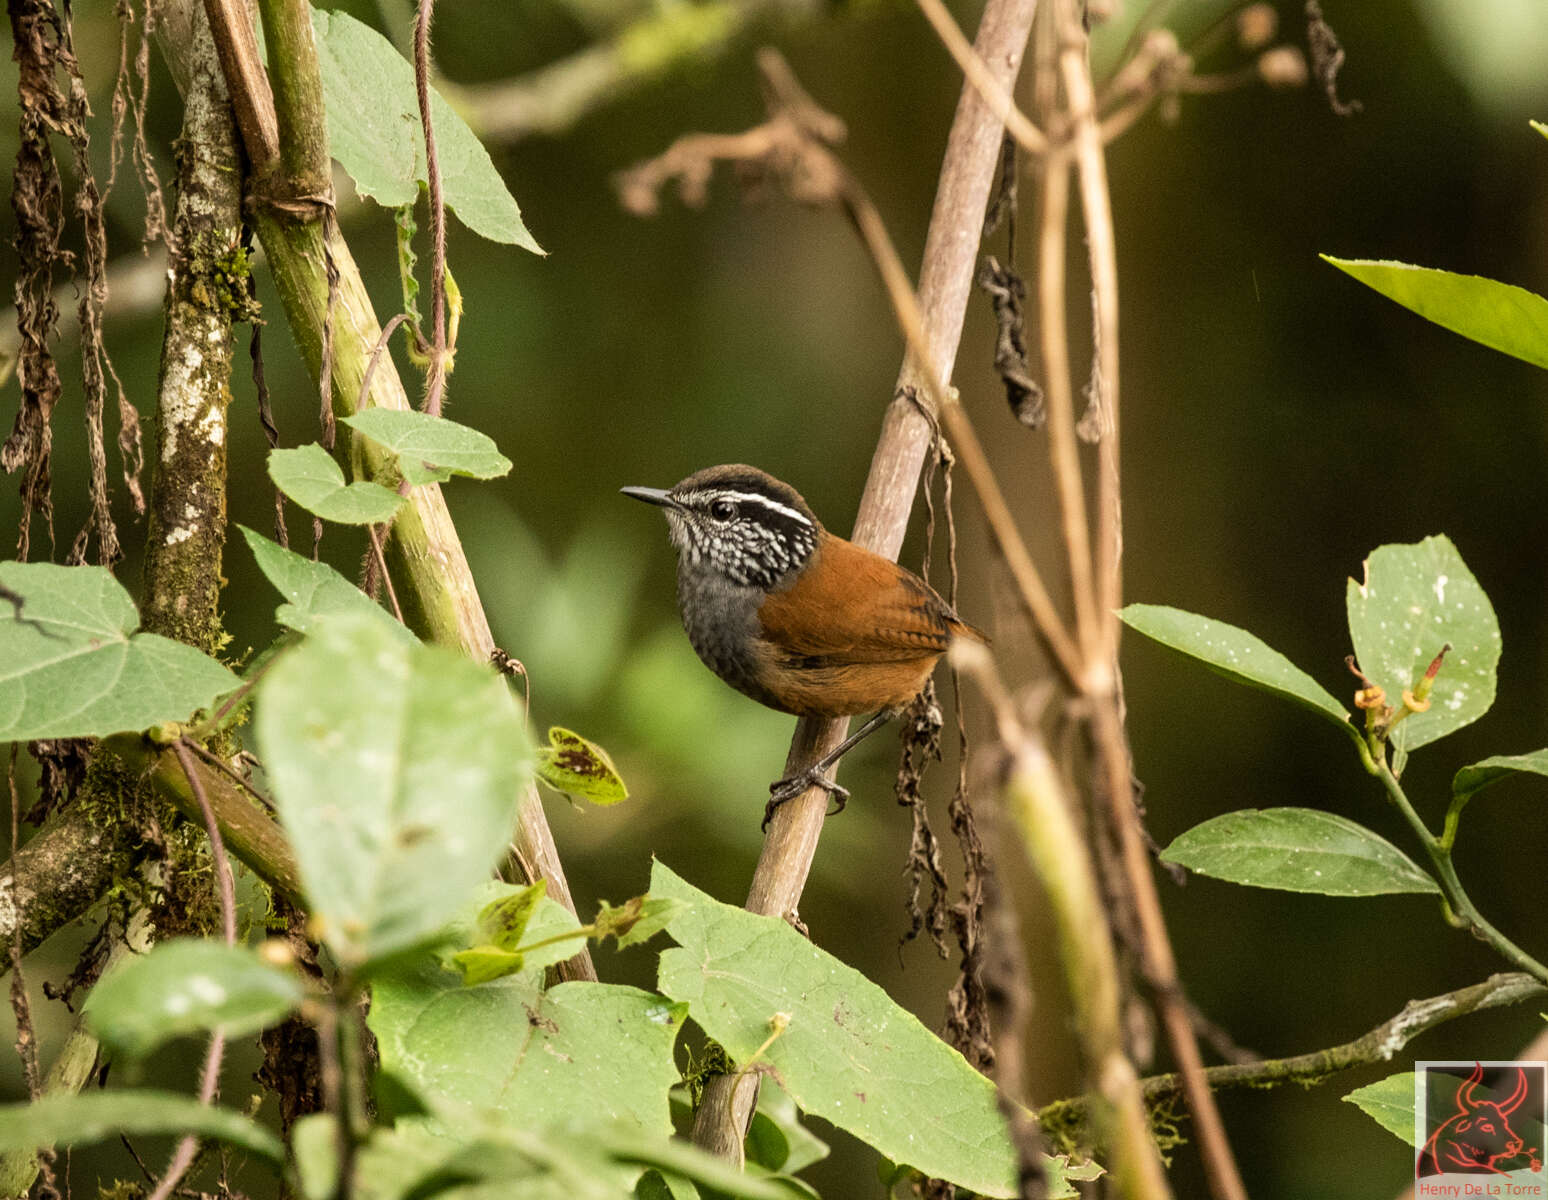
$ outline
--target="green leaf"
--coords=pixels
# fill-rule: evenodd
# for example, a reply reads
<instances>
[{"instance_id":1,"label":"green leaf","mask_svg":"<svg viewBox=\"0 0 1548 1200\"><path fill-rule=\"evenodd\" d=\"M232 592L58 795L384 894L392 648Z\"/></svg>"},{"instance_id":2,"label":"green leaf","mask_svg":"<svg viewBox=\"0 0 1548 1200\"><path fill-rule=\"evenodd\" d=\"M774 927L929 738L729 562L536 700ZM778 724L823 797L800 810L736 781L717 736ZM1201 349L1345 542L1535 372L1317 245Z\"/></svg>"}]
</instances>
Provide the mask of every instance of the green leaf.
<instances>
[{"instance_id":1,"label":"green leaf","mask_svg":"<svg viewBox=\"0 0 1548 1200\"><path fill-rule=\"evenodd\" d=\"M355 182L356 190L388 208L414 203L427 176L413 68L386 38L347 13L313 9L331 151ZM537 254L544 253L523 224L519 208L477 137L437 92L431 92L431 113L445 203L469 229L490 240L520 246Z\"/></svg>"},{"instance_id":2,"label":"green leaf","mask_svg":"<svg viewBox=\"0 0 1548 1200\"><path fill-rule=\"evenodd\" d=\"M790 1096L772 1080L766 1078L760 1086L756 1110L749 1129L747 1151L749 1158L770 1170L793 1175L830 1154L829 1145L809 1130L800 1120L800 1113Z\"/></svg>"},{"instance_id":3,"label":"green leaf","mask_svg":"<svg viewBox=\"0 0 1548 1200\"><path fill-rule=\"evenodd\" d=\"M376 524L390 520L406 498L376 483L365 481L346 484L342 471L330 454L318 444L312 443L297 448L270 450L268 472L272 481L290 499L305 509L324 519L346 524Z\"/></svg>"},{"instance_id":4,"label":"green leaf","mask_svg":"<svg viewBox=\"0 0 1548 1200\"><path fill-rule=\"evenodd\" d=\"M1453 797L1469 798L1490 785L1513 774L1533 774L1548 777L1548 749L1521 755L1506 755L1494 756L1460 769L1454 777L1452 787Z\"/></svg>"},{"instance_id":5,"label":"green leaf","mask_svg":"<svg viewBox=\"0 0 1548 1200\"><path fill-rule=\"evenodd\" d=\"M1348 721L1348 713L1340 703L1310 676L1251 633L1226 623L1166 606L1131 604L1120 611L1119 617L1133 629L1169 647L1196 658L1227 678L1288 698L1333 721L1358 740L1359 734Z\"/></svg>"},{"instance_id":6,"label":"green leaf","mask_svg":"<svg viewBox=\"0 0 1548 1200\"><path fill-rule=\"evenodd\" d=\"M380 621L405 643L417 642L412 633L354 585L331 567L284 548L244 526L238 525L261 571L287 601L276 610L276 619L283 626L304 633L313 631L319 621L344 614L361 614Z\"/></svg>"},{"instance_id":7,"label":"green leaf","mask_svg":"<svg viewBox=\"0 0 1548 1200\"><path fill-rule=\"evenodd\" d=\"M514 951L520 946L529 923L546 895L547 880L540 879L537 883L524 887L487 905L479 914L478 927L490 943L503 950Z\"/></svg>"},{"instance_id":8,"label":"green leaf","mask_svg":"<svg viewBox=\"0 0 1548 1200\"><path fill-rule=\"evenodd\" d=\"M652 871L651 893L689 903L668 928L681 947L661 954L659 985L667 996L687 1003L694 1020L738 1062L746 1062L768 1041L762 1057L802 1110L842 1126L890 1158L987 1196L1006 1197L1017 1195L1015 1157L993 1084L864 976L811 944L781 919L759 916L715 901L657 862ZM769 1043L775 1014L788 1014L788 1025Z\"/></svg>"},{"instance_id":9,"label":"green leaf","mask_svg":"<svg viewBox=\"0 0 1548 1200\"><path fill-rule=\"evenodd\" d=\"M115 1049L133 1057L143 1057L167 1039L198 1031L220 1029L232 1038L273 1024L299 1005L305 993L296 975L264 963L252 949L199 938L179 938L155 945L147 954L129 957L105 975L91 991L84 1010L94 1035Z\"/></svg>"},{"instance_id":10,"label":"green leaf","mask_svg":"<svg viewBox=\"0 0 1548 1200\"><path fill-rule=\"evenodd\" d=\"M525 938L530 948L522 950L523 970L534 973L573 957L584 944L584 938L579 935L580 923L570 911L544 895L528 921L525 931ZM528 886L510 884L494 879L484 881L471 899L456 916L448 927L446 942L439 951L441 963L446 970L456 970L455 954L484 945L487 949L501 949L490 942L490 930L481 920L482 915L502 900L514 900L530 890Z\"/></svg>"},{"instance_id":11,"label":"green leaf","mask_svg":"<svg viewBox=\"0 0 1548 1200\"><path fill-rule=\"evenodd\" d=\"M50 1146L77 1146L120 1135L180 1135L188 1132L216 1139L276 1163L284 1162L284 1147L272 1133L237 1111L213 1105L205 1106L189 1096L149 1089L123 1089L47 1095L35 1102L0 1106L0 1152L26 1152Z\"/></svg>"},{"instance_id":12,"label":"green leaf","mask_svg":"<svg viewBox=\"0 0 1548 1200\"><path fill-rule=\"evenodd\" d=\"M1441 647L1450 644L1429 698L1430 709L1410 715L1393 729L1390 741L1402 753L1416 749L1480 718L1493 704L1501 645L1500 631L1490 601L1448 538L1434 535L1418 543L1381 546L1365 560L1365 583L1347 582L1346 601L1351 637L1361 672L1385 691L1388 705L1402 706L1402 690L1414 688Z\"/></svg>"},{"instance_id":13,"label":"green leaf","mask_svg":"<svg viewBox=\"0 0 1548 1200\"><path fill-rule=\"evenodd\" d=\"M291 1133L294 1166L300 1193L307 1200L331 1200L337 1191L339 1163L337 1148L339 1131L337 1119L331 1113L319 1112L305 1115L296 1120Z\"/></svg>"},{"instance_id":14,"label":"green leaf","mask_svg":"<svg viewBox=\"0 0 1548 1200\"><path fill-rule=\"evenodd\" d=\"M134 632L140 621L132 599L103 567L0 562L0 586L20 597L20 608L0 597L0 742L110 735L186 719L240 682L226 667L196 649L155 634Z\"/></svg>"},{"instance_id":15,"label":"green leaf","mask_svg":"<svg viewBox=\"0 0 1548 1200\"><path fill-rule=\"evenodd\" d=\"M1404 893L1439 894L1435 882L1390 842L1347 818L1318 810L1288 807L1263 810L1244 810L1215 817L1182 834L1163 851L1161 858L1203 875L1252 886L1335 896L1364 896Z\"/></svg>"},{"instance_id":16,"label":"green leaf","mask_svg":"<svg viewBox=\"0 0 1548 1200\"><path fill-rule=\"evenodd\" d=\"M596 938L600 941L609 936L616 937L619 950L645 941L664 928L687 906L683 902L672 898L658 898L646 896L632 898L617 907L602 900L594 923Z\"/></svg>"},{"instance_id":17,"label":"green leaf","mask_svg":"<svg viewBox=\"0 0 1548 1200\"><path fill-rule=\"evenodd\" d=\"M518 973L525 968L525 956L519 953L504 950L492 945L481 945L453 953L451 961L459 972L464 986L472 986Z\"/></svg>"},{"instance_id":18,"label":"green leaf","mask_svg":"<svg viewBox=\"0 0 1548 1200\"><path fill-rule=\"evenodd\" d=\"M665 1175L654 1169L645 1172L636 1186L634 1194L635 1200L700 1200L700 1194L694 1184L687 1180L669 1173Z\"/></svg>"},{"instance_id":19,"label":"green leaf","mask_svg":"<svg viewBox=\"0 0 1548 1200\"><path fill-rule=\"evenodd\" d=\"M1388 261L1344 260L1322 255L1324 260L1426 319L1476 342L1541 367L1548 367L1548 299L1519 287L1484 278Z\"/></svg>"},{"instance_id":20,"label":"green leaf","mask_svg":"<svg viewBox=\"0 0 1548 1200\"><path fill-rule=\"evenodd\" d=\"M537 774L540 779L554 789L601 806L616 804L628 798L627 788L607 752L601 747L567 729L555 726L549 729L550 746L537 748Z\"/></svg>"},{"instance_id":21,"label":"green leaf","mask_svg":"<svg viewBox=\"0 0 1548 1200\"><path fill-rule=\"evenodd\" d=\"M1375 1083L1356 1089L1341 1098L1355 1105L1382 1126L1412 1147L1415 1143L1415 1120L1414 1116L1415 1072L1405 1072L1392 1075Z\"/></svg>"},{"instance_id":22,"label":"green leaf","mask_svg":"<svg viewBox=\"0 0 1548 1200\"><path fill-rule=\"evenodd\" d=\"M488 479L505 475L512 467L511 461L498 451L492 439L470 427L422 412L371 407L340 420L398 455L399 468L408 483L416 486L433 482L443 482L455 474L480 479Z\"/></svg>"},{"instance_id":23,"label":"green leaf","mask_svg":"<svg viewBox=\"0 0 1548 1200\"><path fill-rule=\"evenodd\" d=\"M370 1025L379 1040L382 1064L405 1078L432 1102L457 1104L527 1122L540 1112L544 1123L596 1130L622 1119L663 1134L671 1133L667 1093L678 1078L671 1053L683 1015L681 1008L640 989L615 984L565 983L544 991L540 971L528 970L469 987L428 961L382 974L374 983Z\"/></svg>"},{"instance_id":24,"label":"green leaf","mask_svg":"<svg viewBox=\"0 0 1548 1200\"><path fill-rule=\"evenodd\" d=\"M479 889L505 850L520 797L530 778L530 758L521 715L503 679L445 647L405 644L376 621L340 617L274 663L260 687L255 730L282 821L288 832L320 935L341 962L354 968L437 935Z\"/></svg>"}]
</instances>

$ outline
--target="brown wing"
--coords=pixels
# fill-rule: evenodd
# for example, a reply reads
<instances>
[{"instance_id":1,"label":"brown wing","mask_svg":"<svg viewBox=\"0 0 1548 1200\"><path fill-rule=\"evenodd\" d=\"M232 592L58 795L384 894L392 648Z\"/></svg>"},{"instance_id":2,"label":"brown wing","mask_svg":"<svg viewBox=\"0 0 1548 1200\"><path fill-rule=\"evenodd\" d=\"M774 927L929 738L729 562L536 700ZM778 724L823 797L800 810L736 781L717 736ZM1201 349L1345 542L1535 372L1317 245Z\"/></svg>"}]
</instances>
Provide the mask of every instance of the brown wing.
<instances>
[{"instance_id":1,"label":"brown wing","mask_svg":"<svg viewBox=\"0 0 1548 1200\"><path fill-rule=\"evenodd\" d=\"M832 535L825 535L795 588L770 594L759 610L766 639L781 649L788 665L817 668L853 663L904 662L935 658L944 652L954 636L965 636L983 640L982 635L959 619L944 600L916 575L885 558Z\"/></svg>"}]
</instances>

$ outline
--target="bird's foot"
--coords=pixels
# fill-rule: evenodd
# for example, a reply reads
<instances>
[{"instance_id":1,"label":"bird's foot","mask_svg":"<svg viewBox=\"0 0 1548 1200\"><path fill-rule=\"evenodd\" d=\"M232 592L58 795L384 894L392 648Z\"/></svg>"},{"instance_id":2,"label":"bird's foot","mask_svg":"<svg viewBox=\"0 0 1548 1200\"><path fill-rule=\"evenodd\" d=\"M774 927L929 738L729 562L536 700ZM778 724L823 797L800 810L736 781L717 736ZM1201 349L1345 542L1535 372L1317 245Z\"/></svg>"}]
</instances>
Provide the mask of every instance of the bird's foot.
<instances>
[{"instance_id":1,"label":"bird's foot","mask_svg":"<svg viewBox=\"0 0 1548 1200\"><path fill-rule=\"evenodd\" d=\"M812 788L822 788L834 798L835 804L830 815L835 815L844 809L850 794L848 790L827 777L818 768L812 767L795 775L781 779L770 785L771 796L767 804L761 828L766 831L776 809Z\"/></svg>"}]
</instances>

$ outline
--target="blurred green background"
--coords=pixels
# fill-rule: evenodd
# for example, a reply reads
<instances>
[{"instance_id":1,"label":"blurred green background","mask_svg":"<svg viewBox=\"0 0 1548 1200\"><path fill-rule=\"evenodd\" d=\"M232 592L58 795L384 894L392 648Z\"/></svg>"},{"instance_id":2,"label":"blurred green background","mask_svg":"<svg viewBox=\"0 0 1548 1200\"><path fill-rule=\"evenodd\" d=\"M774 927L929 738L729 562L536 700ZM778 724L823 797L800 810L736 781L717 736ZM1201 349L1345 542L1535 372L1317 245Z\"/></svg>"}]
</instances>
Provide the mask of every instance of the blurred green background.
<instances>
[{"instance_id":1,"label":"blurred green background","mask_svg":"<svg viewBox=\"0 0 1548 1200\"><path fill-rule=\"evenodd\" d=\"M1250 627L1340 695L1348 693L1342 584L1375 545L1447 532L1493 599L1505 635L1498 702L1487 720L1419 754L1406 777L1422 811L1438 823L1451 773L1464 762L1548 745L1548 375L1428 326L1318 261L1318 252L1426 263L1548 291L1548 146L1526 123L1548 117L1548 14L1536 0L1323 0L1349 55L1340 86L1364 111L1340 120L1315 87L1286 93L1255 87L1183 102L1173 123L1151 116L1114 146L1109 159L1121 267L1127 598L1178 605ZM751 461L794 483L835 530L848 530L902 349L873 272L841 217L776 201L747 207L721 178L703 212L668 201L652 221L621 213L609 177L688 130L738 131L761 118L749 37L596 108L568 130L489 145L547 258L481 242L452 223L449 257L467 303L448 411L493 435L515 468L495 484L451 483L447 491L499 641L530 670L536 728L561 722L607 745L635 793L627 806L582 812L551 796L548 809L581 908L643 890L652 854L723 899L741 902L758 845L766 783L780 772L791 722L730 692L697 663L675 619L672 556L659 515L618 497L621 484L666 485L711 462ZM1243 1044L1266 1054L1295 1053L1351 1039L1419 997L1475 982L1503 965L1417 897L1344 901L1161 880L1182 974L1195 1002ZM1327 808L1371 825L1406 847L1404 832L1339 738L1313 719L1131 638L1123 650L1136 767L1159 842L1227 809L1293 804ZM911 268L917 264L959 76L910 4L873 2L801 6L767 36L783 48L812 95L850 124L846 161L870 190ZM938 1027L953 968L918 943L901 950L907 819L889 800L896 747L890 732L870 741L844 768L855 802L829 826L800 912L816 938ZM1396 1195L1408 1174L1408 1150L1338 1097L1388 1072L1372 1068L1308 1091L1225 1093L1223 1111L1253 1196L1336 1200ZM590 0L462 0L437 15L437 66L458 85L497 81L564 59L648 5ZM1541 786L1514 781L1470 809L1458 864L1482 910L1541 956L1545 810ZM991 371L993 323L975 299L955 379L1050 574L1058 576L1043 440L1013 423ZM1036 1102L1070 1093L1080 1078L1039 896L1020 885L1037 1007L1029 1037L1029 1085ZM958 485L965 616L989 627L1024 680L1032 671L1016 630L996 624L1003 588L965 480ZM240 354L232 421L231 518L267 532L272 505L250 383ZM316 404L262 268L267 372L285 444L313 440ZM1462 1020L1424 1037L1412 1056L1510 1058L1542 1025L1532 1007ZM67 366L55 462L60 557L85 517L77 368ZM272 639L274 598L238 540L228 548L226 617L237 655ZM109 321L109 350L142 415L152 410L161 329L155 309ZM344 228L384 316L398 307L390 218L368 204L348 210ZM106 115L118 37L109 4L76 5L77 43L98 113ZM834 1199L882 1195L869 1155L842 1138L811 1180ZM137 258L142 204L125 178L109 201L114 257ZM158 62L149 130L164 177L179 107ZM1224 6L1186 0L1169 7L1185 46ZM410 5L359 1L348 10L401 38ZM601 957L608 977L649 983L648 954ZM33 989L73 961L62 937L31 968ZM364 543L337 529L325 553L353 575ZM1203 1187L1192 1149L1176 1152L1178 1195ZM138 537L124 512L125 583L138 586ZM14 152L14 90L6 86L0 151ZM16 527L15 484L0 492L0 529ZM1284 38L1302 41L1300 5L1284 3ZM226 1073L232 1100L251 1090L240 1058ZM1228 70L1240 60L1226 48L1201 66ZM0 394L7 429L17 396L14 379ZM47 1005L45 1059L62 1019ZM1098 32L1109 61L1123 29ZM192 1081L192 1055L168 1075ZM978 6L954 6L971 30Z\"/></svg>"}]
</instances>

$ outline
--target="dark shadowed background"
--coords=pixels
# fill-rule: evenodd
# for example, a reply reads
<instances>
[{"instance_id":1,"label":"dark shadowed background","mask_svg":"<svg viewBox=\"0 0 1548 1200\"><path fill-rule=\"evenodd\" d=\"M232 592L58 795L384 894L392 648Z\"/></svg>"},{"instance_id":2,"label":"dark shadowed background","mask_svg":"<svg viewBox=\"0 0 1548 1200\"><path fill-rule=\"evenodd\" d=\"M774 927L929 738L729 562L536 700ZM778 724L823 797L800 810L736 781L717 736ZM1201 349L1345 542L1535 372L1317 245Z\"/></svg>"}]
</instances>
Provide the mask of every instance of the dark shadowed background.
<instances>
[{"instance_id":1,"label":"dark shadowed background","mask_svg":"<svg viewBox=\"0 0 1548 1200\"><path fill-rule=\"evenodd\" d=\"M1113 146L1110 163L1121 278L1127 598L1178 605L1251 628L1341 696L1350 693L1342 589L1374 546L1447 532L1494 601L1505 639L1497 704L1486 720L1416 756L1406 778L1422 812L1438 824L1452 771L1481 757L1548 746L1548 375L1430 327L1317 260L1318 253L1414 261L1548 290L1548 145L1527 118L1548 119L1548 13L1532 0L1323 0L1349 54L1340 86L1364 111L1339 119L1316 88L1185 99L1173 123L1151 116ZM841 217L775 200L749 208L721 178L702 212L669 200L651 221L621 212L609 177L687 130L742 130L762 115L748 40L599 106L567 131L490 146L547 258L484 243L453 224L449 258L466 301L449 414L491 434L515 464L507 479L446 489L499 641L530 670L535 727L564 723L608 746L634 792L627 806L582 812L550 796L549 815L582 909L644 890L652 854L725 901L745 897L767 782L779 773L792 722L730 692L696 662L676 622L672 556L659 514L618 497L621 484L668 485L705 464L747 460L793 482L832 528L848 532L902 346L869 263ZM1419 897L1343 900L1161 881L1182 975L1199 1007L1248 1048L1277 1056L1346 1041L1420 997L1478 981L1503 965ZM1231 685L1131 635L1123 651L1135 761L1158 842L1228 809L1294 804L1335 810L1414 848L1343 740L1300 711ZM814 97L849 122L847 161L878 203L910 267L916 267L959 77L912 5L870 2L816 7L772 34ZM845 765L855 801L829 826L800 912L815 937L937 1027L953 967L918 942L900 951L908 822L889 797L897 743L882 733ZM1409 1060L1302 1089L1225 1094L1221 1103L1250 1190L1259 1200L1396 1196L1408 1172L1408 1149L1338 1097ZM1458 865L1481 909L1532 953L1544 954L1545 799L1540 782L1506 782L1469 810ZM461 85L515 76L584 47L593 2L463 0L438 14L438 67ZM990 310L975 298L955 379L1051 576L1059 561L1042 440L1013 423L993 376ZM1028 1056L1034 1102L1069 1094L1080 1078L1036 888L1021 890L1037 1003ZM1002 590L966 480L957 486L964 616L990 627L1025 680L1032 670L1016 630L996 624ZM241 357L232 416L231 518L267 532L272 504L251 387ZM286 445L313 440L316 404L261 266L268 375ZM1446 1025L1411 1048L1420 1057L1509 1058L1542 1027L1530 1006ZM237 657L272 639L274 598L238 539L228 547L226 617ZM56 418L59 558L85 515L78 366L65 368L69 393ZM142 414L152 411L161 326L154 308L109 320L109 350ZM343 227L384 316L398 309L390 217L367 204L347 209ZM99 114L106 114L118 33L108 4L76 5L79 50ZM832 1200L882 1195L869 1153L838 1136L835 1155L810 1178ZM114 254L134 261L143 204L126 178L109 201ZM163 74L152 94L152 143L168 176L179 108ZM77 938L58 937L31 968L32 987L68 970ZM649 984L650 955L601 952L604 976ZM399 34L410 6L360 1L352 13ZM353 575L364 545L352 531L332 531L325 554ZM1185 44L1222 5L1172 5ZM1191 1147L1176 1150L1178 1195L1203 1186ZM123 581L137 588L139 539L125 510ZM6 82L0 151L15 151L14 89ZM228 1066L227 1098L240 1103L252 1061ZM65 1019L42 999L46 1061ZM1280 4L1286 39L1302 41L1300 5ZM165 1064L169 1081L192 1084L193 1053ZM0 492L0 528L15 528L15 484ZM18 393L12 379L0 394L7 429ZM978 6L955 6L971 30Z\"/></svg>"}]
</instances>

